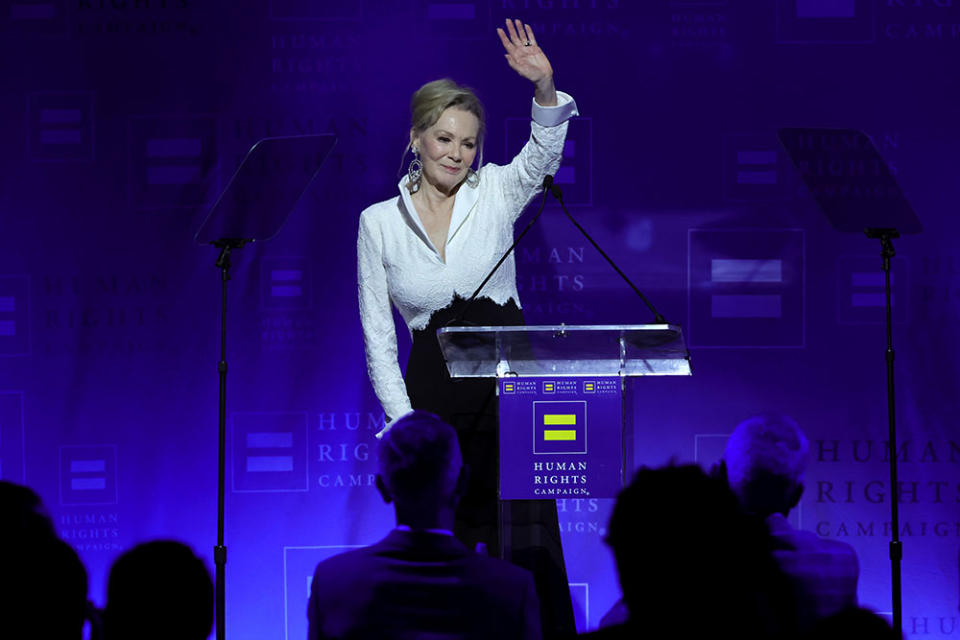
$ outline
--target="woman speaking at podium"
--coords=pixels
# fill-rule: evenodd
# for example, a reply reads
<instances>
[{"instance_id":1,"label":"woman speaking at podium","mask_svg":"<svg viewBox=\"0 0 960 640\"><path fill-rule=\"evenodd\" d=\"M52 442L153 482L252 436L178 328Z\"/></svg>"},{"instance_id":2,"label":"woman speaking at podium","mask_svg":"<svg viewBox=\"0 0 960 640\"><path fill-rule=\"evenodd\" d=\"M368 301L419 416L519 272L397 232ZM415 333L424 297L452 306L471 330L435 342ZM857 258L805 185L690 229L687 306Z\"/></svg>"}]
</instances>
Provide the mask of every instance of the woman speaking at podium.
<instances>
[{"instance_id":1,"label":"woman speaking at podium","mask_svg":"<svg viewBox=\"0 0 960 640\"><path fill-rule=\"evenodd\" d=\"M569 118L578 114L573 98L554 89L552 67L528 25L507 19L505 29L497 28L509 67L534 84L530 140L508 165L482 165L482 147L485 136L484 108L472 90L445 79L424 84L412 97L408 150L413 154L407 173L398 183L399 195L366 208L360 216L358 243L358 288L368 373L389 423L415 408L435 413L456 428L465 462L470 468L470 482L457 510L455 535L471 549L482 542L492 554L498 549L497 506L497 403L494 379L450 379L435 332L465 312L461 320L472 325L524 325L517 288L514 256L507 259L468 308L465 303L513 242L513 226L527 204L539 193L545 176L553 174L559 166ZM545 637L573 632L573 619L562 555L555 501L511 502L512 560L533 570L542 606ZM405 377L401 375L391 303L398 308L412 335L412 346Z\"/></svg>"}]
</instances>

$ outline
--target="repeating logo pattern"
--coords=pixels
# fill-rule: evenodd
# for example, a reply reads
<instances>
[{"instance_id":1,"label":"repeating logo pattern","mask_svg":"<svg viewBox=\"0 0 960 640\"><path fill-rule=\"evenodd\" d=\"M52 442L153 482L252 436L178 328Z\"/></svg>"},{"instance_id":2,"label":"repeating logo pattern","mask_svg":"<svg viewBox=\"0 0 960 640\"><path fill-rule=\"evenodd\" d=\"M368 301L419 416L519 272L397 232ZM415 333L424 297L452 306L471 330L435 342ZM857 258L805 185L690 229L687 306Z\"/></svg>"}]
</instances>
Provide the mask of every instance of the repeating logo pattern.
<instances>
[{"instance_id":1,"label":"repeating logo pattern","mask_svg":"<svg viewBox=\"0 0 960 640\"><path fill-rule=\"evenodd\" d=\"M773 133L725 133L723 140L723 198L729 202L749 202L779 200L789 195L793 174L786 156Z\"/></svg>"},{"instance_id":2,"label":"repeating logo pattern","mask_svg":"<svg viewBox=\"0 0 960 640\"><path fill-rule=\"evenodd\" d=\"M801 347L805 345L804 235L802 230L716 230L692 229L689 233L688 275L689 286L688 324L690 345L698 347Z\"/></svg>"},{"instance_id":3,"label":"repeating logo pattern","mask_svg":"<svg viewBox=\"0 0 960 640\"><path fill-rule=\"evenodd\" d=\"M198 115L194 116L133 116L129 122L129 146L130 202L133 207L142 210L164 210L195 207L211 201L219 189L219 176L217 170L217 126L215 117Z\"/></svg>"},{"instance_id":4,"label":"repeating logo pattern","mask_svg":"<svg viewBox=\"0 0 960 640\"><path fill-rule=\"evenodd\" d=\"M263 310L290 310L310 308L312 284L311 279L311 266L308 258L292 257L272 257L263 259L261 265L261 302Z\"/></svg>"},{"instance_id":5,"label":"repeating logo pattern","mask_svg":"<svg viewBox=\"0 0 960 640\"><path fill-rule=\"evenodd\" d=\"M89 92L47 92L30 94L28 98L27 119L28 145L28 158L37 162L89 162L93 160L95 143L94 130L94 101L93 94Z\"/></svg>"},{"instance_id":6,"label":"repeating logo pattern","mask_svg":"<svg viewBox=\"0 0 960 640\"><path fill-rule=\"evenodd\" d=\"M237 413L233 415L233 491L238 492L283 492L308 490L308 461L307 457L308 417L306 413L291 412L279 413Z\"/></svg>"},{"instance_id":7,"label":"repeating logo pattern","mask_svg":"<svg viewBox=\"0 0 960 640\"><path fill-rule=\"evenodd\" d=\"M837 286L836 306L837 310L837 321L841 324L885 324L885 277L880 264L880 258L875 255L844 255L838 257L836 282ZM908 279L910 263L908 257L899 255L892 261L891 282L891 302L895 324L902 324L908 322L909 297Z\"/></svg>"},{"instance_id":8,"label":"repeating logo pattern","mask_svg":"<svg viewBox=\"0 0 960 640\"><path fill-rule=\"evenodd\" d=\"M109 505L118 503L117 462L117 445L71 445L60 447L60 504L64 506L95 505Z\"/></svg>"}]
</instances>

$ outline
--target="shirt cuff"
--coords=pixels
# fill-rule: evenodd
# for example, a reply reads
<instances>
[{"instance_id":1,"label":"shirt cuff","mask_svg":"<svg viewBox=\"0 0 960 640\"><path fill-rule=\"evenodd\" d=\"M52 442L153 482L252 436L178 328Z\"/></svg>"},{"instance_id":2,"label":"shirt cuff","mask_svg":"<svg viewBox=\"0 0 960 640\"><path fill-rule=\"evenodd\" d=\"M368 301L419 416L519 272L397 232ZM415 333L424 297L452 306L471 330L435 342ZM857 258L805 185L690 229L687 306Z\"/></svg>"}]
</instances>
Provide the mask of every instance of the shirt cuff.
<instances>
[{"instance_id":1,"label":"shirt cuff","mask_svg":"<svg viewBox=\"0 0 960 640\"><path fill-rule=\"evenodd\" d=\"M570 95L560 91L557 91L558 104L554 106L541 106L533 98L531 115L533 120L542 126L547 127L553 127L563 123L570 119L571 117L579 115L576 103Z\"/></svg>"},{"instance_id":2,"label":"shirt cuff","mask_svg":"<svg viewBox=\"0 0 960 640\"><path fill-rule=\"evenodd\" d=\"M378 440L382 439L385 434L401 419L413 413L413 409L409 410L385 424L384 428L375 434L376 439Z\"/></svg>"}]
</instances>

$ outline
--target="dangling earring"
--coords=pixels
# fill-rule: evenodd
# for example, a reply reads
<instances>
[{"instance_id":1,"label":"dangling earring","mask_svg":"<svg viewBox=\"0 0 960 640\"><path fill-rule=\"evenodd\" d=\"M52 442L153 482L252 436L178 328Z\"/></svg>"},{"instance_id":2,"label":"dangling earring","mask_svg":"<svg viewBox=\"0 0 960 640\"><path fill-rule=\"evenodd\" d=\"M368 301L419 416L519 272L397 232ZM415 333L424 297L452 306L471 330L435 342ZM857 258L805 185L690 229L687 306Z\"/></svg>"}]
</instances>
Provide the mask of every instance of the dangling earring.
<instances>
[{"instance_id":1,"label":"dangling earring","mask_svg":"<svg viewBox=\"0 0 960 640\"><path fill-rule=\"evenodd\" d=\"M466 179L466 182L469 186L474 187L478 186L480 180L479 173L471 168L468 171Z\"/></svg>"},{"instance_id":2,"label":"dangling earring","mask_svg":"<svg viewBox=\"0 0 960 640\"><path fill-rule=\"evenodd\" d=\"M418 189L422 174L422 163L419 158L419 153L417 147L412 147L412 152L414 156L408 167L408 185Z\"/></svg>"}]
</instances>

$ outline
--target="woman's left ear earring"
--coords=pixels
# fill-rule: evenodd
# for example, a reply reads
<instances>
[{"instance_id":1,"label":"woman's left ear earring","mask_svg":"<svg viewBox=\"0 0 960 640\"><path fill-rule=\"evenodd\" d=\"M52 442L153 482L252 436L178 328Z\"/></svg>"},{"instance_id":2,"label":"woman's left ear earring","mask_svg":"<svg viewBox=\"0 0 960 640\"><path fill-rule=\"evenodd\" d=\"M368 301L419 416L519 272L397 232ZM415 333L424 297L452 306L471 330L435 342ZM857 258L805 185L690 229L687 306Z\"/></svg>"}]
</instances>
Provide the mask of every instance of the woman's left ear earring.
<instances>
[{"instance_id":1,"label":"woman's left ear earring","mask_svg":"<svg viewBox=\"0 0 960 640\"><path fill-rule=\"evenodd\" d=\"M419 158L419 150L415 147L411 148L414 158L410 163L408 167L408 182L418 188L422 173L422 164Z\"/></svg>"}]
</instances>

